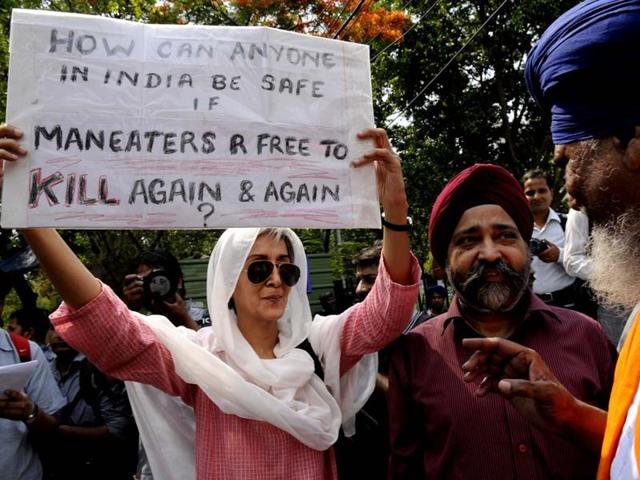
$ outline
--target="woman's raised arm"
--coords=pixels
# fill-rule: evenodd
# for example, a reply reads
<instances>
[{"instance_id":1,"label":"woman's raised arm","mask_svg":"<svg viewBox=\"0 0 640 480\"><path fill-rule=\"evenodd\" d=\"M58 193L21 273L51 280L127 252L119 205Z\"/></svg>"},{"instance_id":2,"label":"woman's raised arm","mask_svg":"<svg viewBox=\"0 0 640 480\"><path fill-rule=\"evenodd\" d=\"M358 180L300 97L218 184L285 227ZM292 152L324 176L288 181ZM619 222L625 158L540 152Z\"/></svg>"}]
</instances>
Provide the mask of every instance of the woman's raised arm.
<instances>
[{"instance_id":1,"label":"woman's raised arm","mask_svg":"<svg viewBox=\"0 0 640 480\"><path fill-rule=\"evenodd\" d=\"M84 305L97 296L101 291L101 284L82 263L54 229L46 228L31 228L20 231L23 236L31 246L40 263L66 303L75 309ZM19 143L23 135L21 131L9 125L3 124L0 128L0 160L13 161L18 161L28 153ZM3 167L0 165L0 183L3 177Z\"/></svg>"},{"instance_id":2,"label":"woman's raised arm","mask_svg":"<svg viewBox=\"0 0 640 480\"><path fill-rule=\"evenodd\" d=\"M399 156L393 150L385 130L380 128L374 128L363 131L358 135L358 139L372 139L375 147L360 159L353 162L354 166L358 167L370 163L375 163L379 197L383 208L386 222L397 225L407 225L408 204ZM409 285L413 283L411 276L411 258L408 232L399 232L384 227L382 256L389 275L394 282L405 285Z\"/></svg>"},{"instance_id":3,"label":"woman's raised arm","mask_svg":"<svg viewBox=\"0 0 640 480\"><path fill-rule=\"evenodd\" d=\"M60 236L56 230L49 228L31 228L20 231L38 258L41 265L65 302L73 309L77 309L83 306L99 295L102 287L100 281L88 270Z\"/></svg>"}]
</instances>

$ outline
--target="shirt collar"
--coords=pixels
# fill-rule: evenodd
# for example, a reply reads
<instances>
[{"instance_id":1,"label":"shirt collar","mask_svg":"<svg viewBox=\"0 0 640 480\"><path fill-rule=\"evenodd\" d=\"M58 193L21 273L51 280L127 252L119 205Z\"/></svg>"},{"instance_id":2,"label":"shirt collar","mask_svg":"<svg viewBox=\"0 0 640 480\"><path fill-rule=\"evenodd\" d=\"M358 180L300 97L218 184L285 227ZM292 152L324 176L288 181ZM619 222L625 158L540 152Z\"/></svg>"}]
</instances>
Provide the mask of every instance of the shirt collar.
<instances>
[{"instance_id":1,"label":"shirt collar","mask_svg":"<svg viewBox=\"0 0 640 480\"><path fill-rule=\"evenodd\" d=\"M561 223L561 220L557 212L556 212L551 208L549 208L549 214L547 219L547 223L552 222L550 221L555 221L559 223Z\"/></svg>"},{"instance_id":2,"label":"shirt collar","mask_svg":"<svg viewBox=\"0 0 640 480\"><path fill-rule=\"evenodd\" d=\"M556 212L551 208L549 208L549 212L547 216L546 222L542 228L538 228L534 222L534 229L540 231L538 230L542 230L547 227L550 223L555 221L559 224L562 224L561 220L557 212Z\"/></svg>"},{"instance_id":3,"label":"shirt collar","mask_svg":"<svg viewBox=\"0 0 640 480\"><path fill-rule=\"evenodd\" d=\"M14 350L10 337L9 333L3 329L0 329L1 334L0 335L0 350L10 352Z\"/></svg>"},{"instance_id":4,"label":"shirt collar","mask_svg":"<svg viewBox=\"0 0 640 480\"><path fill-rule=\"evenodd\" d=\"M84 354L78 352L72 360L68 370L63 377L59 377L64 379L65 378L79 370L81 362L86 358ZM60 372L56 364L55 370L59 376ZM54 352L54 361L57 357Z\"/></svg>"},{"instance_id":5,"label":"shirt collar","mask_svg":"<svg viewBox=\"0 0 640 480\"><path fill-rule=\"evenodd\" d=\"M532 318L538 317L544 320L548 318L562 324L562 321L549 305L545 304L542 300L529 289L529 305L525 314L525 319L523 324L530 323ZM453 320L458 319L464 322L465 325L469 325L465 321L459 308L456 296L454 296L447 312L442 315L442 330L441 335L444 335L447 329L453 322Z\"/></svg>"}]
</instances>

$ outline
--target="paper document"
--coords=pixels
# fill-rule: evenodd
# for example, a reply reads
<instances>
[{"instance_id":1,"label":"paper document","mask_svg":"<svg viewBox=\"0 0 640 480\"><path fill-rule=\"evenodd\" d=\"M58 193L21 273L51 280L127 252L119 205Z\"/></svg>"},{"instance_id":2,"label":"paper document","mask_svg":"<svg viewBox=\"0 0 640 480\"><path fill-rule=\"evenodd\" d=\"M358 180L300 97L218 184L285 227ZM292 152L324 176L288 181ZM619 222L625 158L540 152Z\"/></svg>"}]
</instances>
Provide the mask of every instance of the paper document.
<instances>
[{"instance_id":1,"label":"paper document","mask_svg":"<svg viewBox=\"0 0 640 480\"><path fill-rule=\"evenodd\" d=\"M37 364L37 360L32 360L32 361L0 367L0 399L6 398L5 391L9 389L19 391L24 391L26 383L27 383L34 371Z\"/></svg>"}]
</instances>

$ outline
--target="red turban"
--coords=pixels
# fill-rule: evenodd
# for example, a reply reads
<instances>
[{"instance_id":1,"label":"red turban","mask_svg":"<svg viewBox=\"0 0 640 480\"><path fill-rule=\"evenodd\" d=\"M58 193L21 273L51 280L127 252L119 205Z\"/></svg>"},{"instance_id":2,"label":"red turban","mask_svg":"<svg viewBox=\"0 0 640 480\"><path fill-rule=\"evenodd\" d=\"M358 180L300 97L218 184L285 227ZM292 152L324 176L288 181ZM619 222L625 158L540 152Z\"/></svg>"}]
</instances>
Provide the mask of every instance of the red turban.
<instances>
[{"instance_id":1,"label":"red turban","mask_svg":"<svg viewBox=\"0 0 640 480\"><path fill-rule=\"evenodd\" d=\"M476 164L462 171L449 182L438 196L432 208L429 226L429 241L431 251L436 262L441 266L446 266L448 247L455 228L464 212L472 207L488 204L496 204L503 208L516 224L521 235L527 243L531 236L533 228L533 217L521 185L507 170L500 166L489 164Z\"/></svg>"}]
</instances>

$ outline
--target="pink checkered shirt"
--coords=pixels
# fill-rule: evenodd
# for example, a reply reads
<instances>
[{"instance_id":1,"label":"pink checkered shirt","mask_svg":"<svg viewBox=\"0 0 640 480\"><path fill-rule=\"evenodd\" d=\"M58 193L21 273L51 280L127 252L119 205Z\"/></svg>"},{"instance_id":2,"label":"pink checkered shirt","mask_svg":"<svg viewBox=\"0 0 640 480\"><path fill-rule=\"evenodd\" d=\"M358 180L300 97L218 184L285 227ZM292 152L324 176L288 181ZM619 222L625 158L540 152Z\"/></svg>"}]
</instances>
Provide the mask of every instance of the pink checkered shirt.
<instances>
[{"instance_id":1,"label":"pink checkered shirt","mask_svg":"<svg viewBox=\"0 0 640 480\"><path fill-rule=\"evenodd\" d=\"M245 419L224 413L196 386L184 382L175 372L170 354L149 329L135 318L125 305L106 285L101 294L83 307L74 311L64 303L51 317L56 329L71 346L84 353L103 371L117 378L150 384L171 395L180 396L183 401L194 408L196 419L196 472L198 480L220 479L231 480L266 479L337 479L333 448L323 451L314 450L304 445L289 434L265 422ZM412 267L413 285L405 286L392 282L382 261L377 282L366 300L353 309L346 321L341 339L341 373L346 372L364 355L381 349L401 334L412 315L417 295L420 273L418 264L414 257Z\"/></svg>"}]
</instances>

